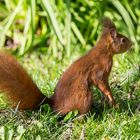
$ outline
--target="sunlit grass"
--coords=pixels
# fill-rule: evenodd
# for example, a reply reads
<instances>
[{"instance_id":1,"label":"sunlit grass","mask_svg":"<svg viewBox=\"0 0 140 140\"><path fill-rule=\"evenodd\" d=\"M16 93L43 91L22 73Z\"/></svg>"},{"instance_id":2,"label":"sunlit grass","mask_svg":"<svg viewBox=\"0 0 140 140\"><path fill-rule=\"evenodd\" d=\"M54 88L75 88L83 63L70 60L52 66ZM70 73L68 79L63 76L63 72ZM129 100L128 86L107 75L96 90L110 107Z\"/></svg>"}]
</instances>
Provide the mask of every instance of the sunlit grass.
<instances>
[{"instance_id":1,"label":"sunlit grass","mask_svg":"<svg viewBox=\"0 0 140 140\"><path fill-rule=\"evenodd\" d=\"M3 106L3 109L0 114L0 137L6 137L10 139L9 137L16 138L22 137L22 139L52 139L50 140L59 139L67 139L65 138L78 139L83 138L88 140L91 139L139 139L140 126L139 122L140 122L139 106L140 100L139 96L140 88L138 71L134 71L129 76L131 77L129 80L128 76L129 71L133 68L128 60L126 64L130 66L119 69L126 62L127 54L120 62L119 58L124 56L120 55L115 61L116 64L113 68L110 78L110 83L113 94L116 100L119 105L118 109L111 108L108 106L102 107L100 103L100 99L101 95L97 89L93 89L93 94L95 98L95 102L92 108L91 113L87 113L84 117L71 119L74 117L72 116L67 116L67 120L68 121L63 122L66 118L62 118L53 112L50 108L46 107L46 109L40 108L42 109L38 111L26 112L16 112L10 109L6 109L6 102L1 98L0 106ZM39 51L33 52L24 56L25 57L18 60L21 62L32 77L38 86L45 95L50 96L52 95L56 84L62 73L69 65L71 63L87 51L83 51L78 50L73 53L70 58L64 56L64 59L59 59L52 56ZM136 60L133 64L137 65ZM133 96L130 96L131 92Z\"/></svg>"},{"instance_id":2,"label":"sunlit grass","mask_svg":"<svg viewBox=\"0 0 140 140\"><path fill-rule=\"evenodd\" d=\"M33 140L47 139L54 140L61 139L84 140L96 139L103 140L116 140L120 139L129 140L140 140L140 77L140 56L139 58L140 51L139 47L140 41L140 1L136 0L132 2L128 0L117 1L108 0L104 1L80 0L76 1L68 0L64 1L46 0L0 0L0 47L7 48L13 51L15 55L31 76L41 91L48 97L52 95L57 82L63 72L71 63L89 50L96 42L100 35L101 27L101 21L104 16L108 16L114 21L118 31L130 38L134 44L134 48L129 52L119 55L114 58L114 66L111 73L109 82L114 96L118 105L118 109L111 108L107 105L102 107L100 103L101 94L98 89L93 88L94 100L94 104L91 112L87 113L84 117L74 117L73 113L68 114L65 118L61 117L54 113L48 105L41 107L40 111L24 112L18 112L9 108L7 103L2 95L0 95L0 139L13 140L11 139Z\"/></svg>"}]
</instances>

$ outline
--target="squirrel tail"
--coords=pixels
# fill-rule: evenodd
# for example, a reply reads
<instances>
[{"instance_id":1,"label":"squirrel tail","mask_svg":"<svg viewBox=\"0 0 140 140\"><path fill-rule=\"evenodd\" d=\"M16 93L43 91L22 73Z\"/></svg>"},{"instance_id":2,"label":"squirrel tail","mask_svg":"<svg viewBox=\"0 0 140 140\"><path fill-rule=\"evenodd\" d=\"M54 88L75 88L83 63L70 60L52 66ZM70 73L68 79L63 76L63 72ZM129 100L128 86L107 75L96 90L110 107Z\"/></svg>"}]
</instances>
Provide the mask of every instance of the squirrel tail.
<instances>
[{"instance_id":1,"label":"squirrel tail","mask_svg":"<svg viewBox=\"0 0 140 140\"><path fill-rule=\"evenodd\" d=\"M9 54L0 51L0 92L4 93L5 94L12 107L18 107L19 110L31 110L39 108L40 105L44 103L48 103L48 104L52 105L52 100L48 98L43 95L30 77L24 69L17 61L14 57Z\"/></svg>"}]
</instances>

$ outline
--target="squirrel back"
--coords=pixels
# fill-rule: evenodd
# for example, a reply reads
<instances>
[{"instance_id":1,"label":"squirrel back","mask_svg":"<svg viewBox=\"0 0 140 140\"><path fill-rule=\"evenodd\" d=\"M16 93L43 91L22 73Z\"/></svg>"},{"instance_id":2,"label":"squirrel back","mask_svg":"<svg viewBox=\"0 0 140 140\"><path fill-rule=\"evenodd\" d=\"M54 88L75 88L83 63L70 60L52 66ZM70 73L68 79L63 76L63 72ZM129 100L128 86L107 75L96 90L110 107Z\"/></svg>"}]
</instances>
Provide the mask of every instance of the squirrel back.
<instances>
[{"instance_id":1,"label":"squirrel back","mask_svg":"<svg viewBox=\"0 0 140 140\"><path fill-rule=\"evenodd\" d=\"M112 94L109 84L108 80L111 70L113 63L113 55L126 52L132 46L132 42L128 38L117 32L115 25L110 19L106 18L103 22L103 29L102 34L99 40L95 46L88 53L77 60L72 64L69 67L62 75L56 86L54 91L54 95L50 99L44 96L37 87L27 73L14 57L6 53L0 51L0 91L4 92L6 95L12 102L14 107L18 106L19 109L23 110L28 109L32 110L37 108L43 103L47 103L53 107L54 111L62 115L74 110L78 110L79 114L83 114L91 110L91 108L93 101L93 94L91 90L91 86L95 86L103 93L104 97L107 97L111 105L115 105L115 101Z\"/></svg>"},{"instance_id":2,"label":"squirrel back","mask_svg":"<svg viewBox=\"0 0 140 140\"><path fill-rule=\"evenodd\" d=\"M18 106L18 109L23 110L29 109L30 110L38 108L41 104L45 102L49 103L51 102L48 98L43 95L30 77L24 69L17 61L13 56L2 51L0 51L0 91L4 93L8 98L8 102L10 99L10 103L12 107L14 107Z\"/></svg>"},{"instance_id":3,"label":"squirrel back","mask_svg":"<svg viewBox=\"0 0 140 140\"><path fill-rule=\"evenodd\" d=\"M132 42L126 37L119 33L118 33L114 23L108 18L103 19L103 28L101 36L99 40L96 44L88 53L77 60L68 67L68 68L62 75L56 86L55 91L53 96L55 103L54 101L54 106L55 110L59 110L61 114L65 114L73 110L78 110L80 114L82 114L86 113L91 110L91 108L93 101L93 94L91 88L93 86L97 87L103 94L104 100L106 96L107 97L109 102L111 105L115 105L115 101L112 94L111 89L109 85L108 79L110 74L113 63L113 55L118 54L126 52L132 46Z\"/></svg>"}]
</instances>

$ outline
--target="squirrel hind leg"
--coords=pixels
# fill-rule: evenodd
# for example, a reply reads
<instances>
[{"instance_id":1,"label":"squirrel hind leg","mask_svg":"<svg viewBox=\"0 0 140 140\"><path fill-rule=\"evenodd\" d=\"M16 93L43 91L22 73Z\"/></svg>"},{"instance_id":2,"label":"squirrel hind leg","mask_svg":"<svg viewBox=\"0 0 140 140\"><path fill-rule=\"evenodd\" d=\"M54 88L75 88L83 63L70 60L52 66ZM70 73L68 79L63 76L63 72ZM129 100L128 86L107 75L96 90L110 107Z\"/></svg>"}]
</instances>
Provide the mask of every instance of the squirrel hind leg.
<instances>
[{"instance_id":1,"label":"squirrel hind leg","mask_svg":"<svg viewBox=\"0 0 140 140\"><path fill-rule=\"evenodd\" d=\"M79 111L80 116L82 114L84 114L90 111L91 111L91 107L93 103L93 96L91 92L89 91L90 92L86 93L86 97L82 99L84 100L82 102L81 100L81 105Z\"/></svg>"},{"instance_id":2,"label":"squirrel hind leg","mask_svg":"<svg viewBox=\"0 0 140 140\"><path fill-rule=\"evenodd\" d=\"M60 102L62 103L57 103L57 105L55 101L55 105L54 108L55 112L56 112L61 115L64 115L70 112L71 111L78 110L79 114L79 115L84 114L90 111L91 109L91 107L93 103L93 97L91 92L85 93L79 91L79 93L75 93L74 96L69 97L69 98L62 101Z\"/></svg>"}]
</instances>

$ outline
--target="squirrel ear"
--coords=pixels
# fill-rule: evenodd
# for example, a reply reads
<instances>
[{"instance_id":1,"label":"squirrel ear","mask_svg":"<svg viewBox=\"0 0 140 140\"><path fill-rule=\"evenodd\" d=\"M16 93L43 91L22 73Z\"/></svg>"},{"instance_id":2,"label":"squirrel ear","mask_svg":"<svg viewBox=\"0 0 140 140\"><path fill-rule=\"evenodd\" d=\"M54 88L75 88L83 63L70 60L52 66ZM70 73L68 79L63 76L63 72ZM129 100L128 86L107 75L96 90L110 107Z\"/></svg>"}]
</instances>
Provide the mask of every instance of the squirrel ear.
<instances>
[{"instance_id":1,"label":"squirrel ear","mask_svg":"<svg viewBox=\"0 0 140 140\"><path fill-rule=\"evenodd\" d=\"M110 34L113 39L116 37L117 33L115 28L111 28L113 29L110 29Z\"/></svg>"},{"instance_id":2,"label":"squirrel ear","mask_svg":"<svg viewBox=\"0 0 140 140\"><path fill-rule=\"evenodd\" d=\"M103 26L103 35L107 34L105 33L110 33L110 36L114 39L116 37L117 33L115 25L109 18L105 17L103 20L102 24Z\"/></svg>"},{"instance_id":3,"label":"squirrel ear","mask_svg":"<svg viewBox=\"0 0 140 140\"><path fill-rule=\"evenodd\" d=\"M103 28L105 28L110 29L115 28L115 24L107 17L106 16L103 20L102 25L103 23Z\"/></svg>"}]
</instances>

